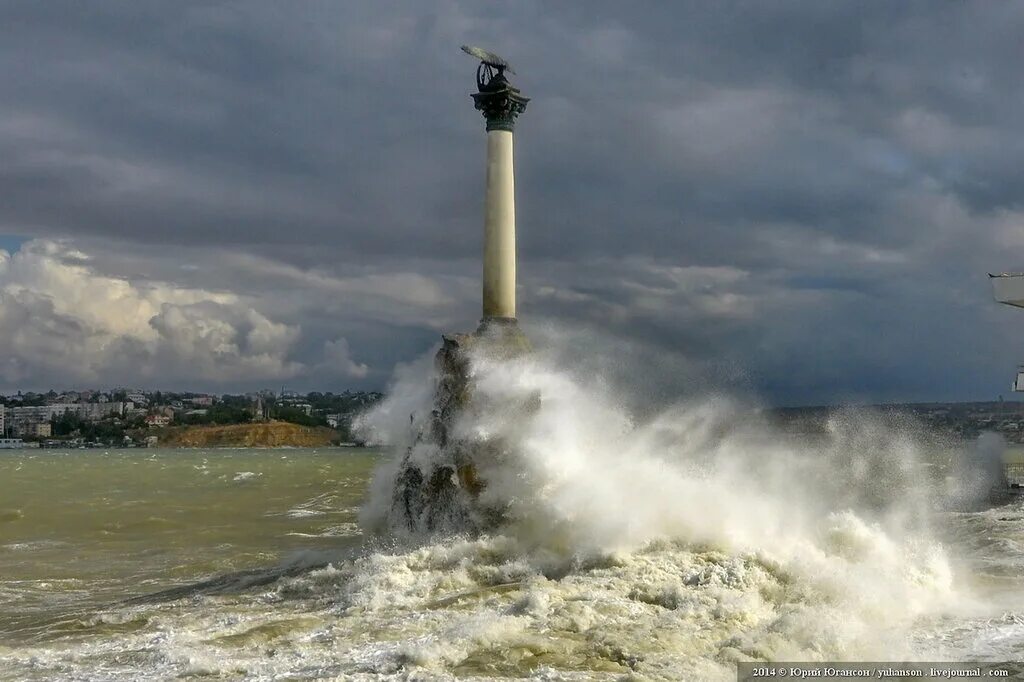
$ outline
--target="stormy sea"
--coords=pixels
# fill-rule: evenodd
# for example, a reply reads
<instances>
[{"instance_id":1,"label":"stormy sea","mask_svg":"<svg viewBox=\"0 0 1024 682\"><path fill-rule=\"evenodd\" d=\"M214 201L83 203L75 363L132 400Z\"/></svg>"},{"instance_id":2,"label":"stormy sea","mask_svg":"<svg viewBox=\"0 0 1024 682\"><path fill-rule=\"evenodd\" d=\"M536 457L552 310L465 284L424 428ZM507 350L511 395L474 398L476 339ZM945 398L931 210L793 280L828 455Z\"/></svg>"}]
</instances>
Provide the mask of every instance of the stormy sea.
<instances>
[{"instance_id":1,"label":"stormy sea","mask_svg":"<svg viewBox=\"0 0 1024 682\"><path fill-rule=\"evenodd\" d=\"M461 437L497 440L504 445L481 469L480 503L501 510L500 521L481 531L450 526L409 527L394 513L402 463L429 463L450 453L416 438L420 422L430 414L437 371L428 359L401 369L385 401L360 421L368 437L388 447L311 450L13 450L0 452L0 680L355 679L735 680L736 661L897 660L1010 660L1024 656L1024 506L989 502L1000 447L942 442L913 421L864 411L835 412L814 435L783 430L758 407L718 395L657 402L597 371L569 369L541 353L503 361L477 360L471 369L478 398L498 404L529 402L530 410L488 410L464 415L452 427Z\"/></svg>"}]
</instances>

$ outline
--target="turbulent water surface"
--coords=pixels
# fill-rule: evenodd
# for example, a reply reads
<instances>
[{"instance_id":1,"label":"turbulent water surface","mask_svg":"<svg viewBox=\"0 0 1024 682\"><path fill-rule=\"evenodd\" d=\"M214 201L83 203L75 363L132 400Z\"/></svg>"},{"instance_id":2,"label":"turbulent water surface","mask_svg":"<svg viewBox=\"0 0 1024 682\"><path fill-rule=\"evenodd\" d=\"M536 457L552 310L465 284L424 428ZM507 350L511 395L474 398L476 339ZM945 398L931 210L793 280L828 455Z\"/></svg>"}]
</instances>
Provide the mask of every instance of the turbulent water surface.
<instances>
[{"instance_id":1,"label":"turbulent water surface","mask_svg":"<svg viewBox=\"0 0 1024 682\"><path fill-rule=\"evenodd\" d=\"M487 502L507 509L505 525L485 535L438 534L414 537L388 524L397 456L369 450L244 450L0 451L0 680L84 679L422 679L526 677L549 679L731 679L735 660L1020 659L1024 651L1024 508L980 504L989 484L974 454L926 446L916 432L868 417L840 418L813 440L779 434L723 400L679 405L641 419L622 406L613 392L532 361L477 369L478 394L494 401L526 394L541 396L540 407L527 415L491 411L456 426L465 434L508 445L484 471ZM442 455L415 441L408 417L429 409L428 377L410 377L363 425L424 462Z\"/></svg>"}]
</instances>

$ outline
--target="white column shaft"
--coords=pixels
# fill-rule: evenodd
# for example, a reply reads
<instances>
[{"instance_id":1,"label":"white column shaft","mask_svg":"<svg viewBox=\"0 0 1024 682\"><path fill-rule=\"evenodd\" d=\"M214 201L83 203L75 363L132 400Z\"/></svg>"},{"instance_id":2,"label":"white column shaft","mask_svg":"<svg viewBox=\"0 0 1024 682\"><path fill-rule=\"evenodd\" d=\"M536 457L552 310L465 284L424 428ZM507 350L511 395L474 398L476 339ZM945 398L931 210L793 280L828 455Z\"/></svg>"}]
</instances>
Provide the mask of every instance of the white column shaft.
<instances>
[{"instance_id":1,"label":"white column shaft","mask_svg":"<svg viewBox=\"0 0 1024 682\"><path fill-rule=\"evenodd\" d=\"M483 273L483 318L516 318L516 247L515 224L513 145L513 133L502 130L490 130L488 136Z\"/></svg>"}]
</instances>

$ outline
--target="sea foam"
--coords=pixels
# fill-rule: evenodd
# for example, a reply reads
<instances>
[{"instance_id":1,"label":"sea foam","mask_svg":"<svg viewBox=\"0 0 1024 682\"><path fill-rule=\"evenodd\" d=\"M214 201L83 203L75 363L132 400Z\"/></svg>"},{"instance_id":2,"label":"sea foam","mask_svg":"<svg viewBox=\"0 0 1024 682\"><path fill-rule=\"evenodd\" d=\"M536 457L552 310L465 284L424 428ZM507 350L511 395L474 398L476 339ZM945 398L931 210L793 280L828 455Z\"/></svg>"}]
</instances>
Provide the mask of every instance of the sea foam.
<instances>
[{"instance_id":1,"label":"sea foam","mask_svg":"<svg viewBox=\"0 0 1024 682\"><path fill-rule=\"evenodd\" d=\"M513 639L554 628L597 657L596 642L624 651L604 653L618 665L671 676L682 669L723 675L733 660L898 657L914 656L904 636L916 619L937 616L961 600L945 550L929 528L935 487L927 468L934 455L922 442L916 425L861 411L834 415L814 438L789 436L772 427L761 411L723 397L691 398L639 417L627 407L631 401L598 375L577 373L536 354L511 360L474 359L471 367L474 401L498 406L540 397L532 411L469 410L453 424L457 439L503 443L495 458L476 462L485 485L479 501L504 511L502 525L484 538L455 541L427 536L414 539L427 547L391 558L415 573L418 555L463 553L458 561L434 567L453 581L450 590L471 590L511 581L531 585L513 602L491 610L493 617L511 613L533 620L530 626L515 620ZM431 370L420 364L421 373L405 372L381 407L361 420L363 431L394 443L398 453L412 447L422 462L447 455L415 441L416 420L429 411ZM367 529L387 528L396 473L394 460L380 469L362 518ZM379 590L391 603L404 588L390 582ZM435 657L440 667L454 665L447 654ZM429 655L408 659L423 666Z\"/></svg>"}]
</instances>

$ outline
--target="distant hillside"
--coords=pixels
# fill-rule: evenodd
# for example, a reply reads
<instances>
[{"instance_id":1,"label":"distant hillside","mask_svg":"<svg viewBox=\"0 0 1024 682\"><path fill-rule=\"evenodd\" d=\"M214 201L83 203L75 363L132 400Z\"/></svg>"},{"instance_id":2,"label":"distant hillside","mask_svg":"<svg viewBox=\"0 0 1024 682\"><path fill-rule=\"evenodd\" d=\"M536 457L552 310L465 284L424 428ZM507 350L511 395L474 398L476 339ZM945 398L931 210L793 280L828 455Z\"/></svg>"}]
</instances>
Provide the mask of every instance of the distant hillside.
<instances>
[{"instance_id":1,"label":"distant hillside","mask_svg":"<svg viewBox=\"0 0 1024 682\"><path fill-rule=\"evenodd\" d=\"M222 426L195 426L173 427L162 429L157 432L159 446L176 447L318 447L336 444L340 435L327 427L308 427L281 421L228 425Z\"/></svg>"}]
</instances>

